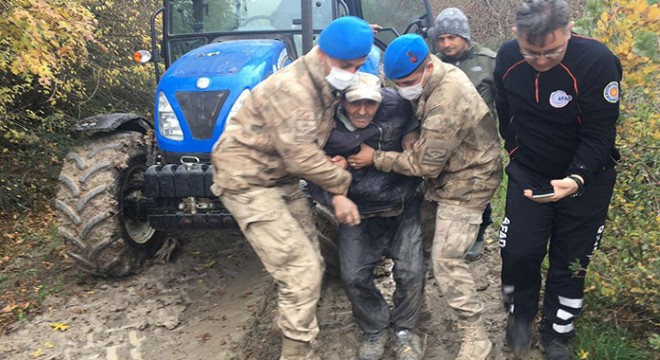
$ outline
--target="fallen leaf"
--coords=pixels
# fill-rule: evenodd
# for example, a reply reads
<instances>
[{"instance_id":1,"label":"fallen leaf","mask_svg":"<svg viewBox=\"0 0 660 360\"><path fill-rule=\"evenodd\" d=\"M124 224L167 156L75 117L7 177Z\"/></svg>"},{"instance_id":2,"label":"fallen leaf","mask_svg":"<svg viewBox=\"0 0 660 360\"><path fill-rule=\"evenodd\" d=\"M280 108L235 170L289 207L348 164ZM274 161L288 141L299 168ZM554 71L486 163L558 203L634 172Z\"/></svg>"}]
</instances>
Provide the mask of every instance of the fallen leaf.
<instances>
[{"instance_id":1,"label":"fallen leaf","mask_svg":"<svg viewBox=\"0 0 660 360\"><path fill-rule=\"evenodd\" d=\"M49 325L52 327L53 331L68 331L66 330L70 327L67 322L57 323L59 322L54 322Z\"/></svg>"},{"instance_id":2,"label":"fallen leaf","mask_svg":"<svg viewBox=\"0 0 660 360\"><path fill-rule=\"evenodd\" d=\"M43 354L44 356L43 350L40 348L35 351L31 353L31 355L33 358L37 358L42 356Z\"/></svg>"}]
</instances>

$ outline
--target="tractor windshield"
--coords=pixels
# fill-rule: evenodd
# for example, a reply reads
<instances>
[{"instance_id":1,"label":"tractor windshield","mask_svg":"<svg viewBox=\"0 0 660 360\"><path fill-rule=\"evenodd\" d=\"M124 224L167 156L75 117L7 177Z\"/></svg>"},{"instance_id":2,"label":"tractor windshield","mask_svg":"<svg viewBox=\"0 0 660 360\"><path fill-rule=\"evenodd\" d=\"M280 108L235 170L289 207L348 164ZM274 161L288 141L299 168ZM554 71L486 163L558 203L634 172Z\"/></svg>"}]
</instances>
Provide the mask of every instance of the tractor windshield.
<instances>
[{"instance_id":1,"label":"tractor windshield","mask_svg":"<svg viewBox=\"0 0 660 360\"><path fill-rule=\"evenodd\" d=\"M378 24L384 27L386 31L380 31L375 38L385 44L388 44L398 36L407 33L421 32L424 27L428 27L432 21L429 2L422 0L391 0L387 1L379 0L361 0L362 16L369 22L373 24Z\"/></svg>"},{"instance_id":2,"label":"tractor windshield","mask_svg":"<svg viewBox=\"0 0 660 360\"><path fill-rule=\"evenodd\" d=\"M301 0L173 0L169 2L169 24L168 31L169 35L182 35L187 34L268 31L301 31ZM333 18L332 0L317 0L312 3L313 19L312 23L315 29L323 29Z\"/></svg>"}]
</instances>

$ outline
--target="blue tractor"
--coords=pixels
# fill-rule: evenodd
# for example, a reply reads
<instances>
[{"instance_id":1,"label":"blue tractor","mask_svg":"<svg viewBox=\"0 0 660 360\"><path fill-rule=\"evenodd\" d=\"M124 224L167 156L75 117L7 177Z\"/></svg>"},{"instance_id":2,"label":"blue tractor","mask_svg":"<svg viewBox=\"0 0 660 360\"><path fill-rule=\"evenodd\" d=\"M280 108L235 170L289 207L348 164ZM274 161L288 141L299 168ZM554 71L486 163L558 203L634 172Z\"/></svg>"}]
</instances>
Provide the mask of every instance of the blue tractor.
<instances>
[{"instance_id":1,"label":"blue tractor","mask_svg":"<svg viewBox=\"0 0 660 360\"><path fill-rule=\"evenodd\" d=\"M210 163L210 151L225 127L257 84L312 48L317 34L332 20L341 16L354 15L385 27L376 37L376 45L382 49L399 34L411 32L423 33L432 21L429 0L403 1L349 0L163 0L163 6L155 11L151 18L152 50L138 52L142 62L154 62L158 83L155 96L154 120L132 113L103 114L81 120L73 128L86 134L86 140L68 154L60 175L60 184L56 202L60 220L59 233L66 242L69 254L83 271L103 277L125 276L135 271L145 257L153 253L162 245L165 232L169 230L221 228L233 224L231 215L210 191L213 169ZM166 70L162 75L158 72L163 63ZM159 20L162 24L162 30L156 28Z\"/></svg>"}]
</instances>

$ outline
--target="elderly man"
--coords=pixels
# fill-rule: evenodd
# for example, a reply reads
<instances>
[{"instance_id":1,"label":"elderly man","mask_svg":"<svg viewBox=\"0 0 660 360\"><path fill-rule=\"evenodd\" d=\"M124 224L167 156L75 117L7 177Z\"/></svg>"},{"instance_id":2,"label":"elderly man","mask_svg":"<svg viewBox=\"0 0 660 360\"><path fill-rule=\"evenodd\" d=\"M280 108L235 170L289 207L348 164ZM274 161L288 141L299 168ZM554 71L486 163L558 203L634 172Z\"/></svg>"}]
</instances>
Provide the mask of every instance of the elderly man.
<instances>
[{"instance_id":1,"label":"elderly man","mask_svg":"<svg viewBox=\"0 0 660 360\"><path fill-rule=\"evenodd\" d=\"M359 154L349 157L349 162L355 162L359 167L374 163L378 170L425 178L425 199L437 203L436 222L432 253L435 278L449 304L453 308L458 319L458 327L462 333L462 344L456 359L465 360L485 359L492 349L492 344L487 335L481 316L483 307L478 300L472 275L463 257L474 242L485 206L490 200L501 181L502 166L496 127L488 108L464 73L455 67L445 64L432 54L421 36L410 34L397 38L387 48L384 57L385 75L395 83L401 96L410 101L416 106L416 113L421 123L420 137L413 147L402 152L384 151L365 146Z\"/></svg>"},{"instance_id":2,"label":"elderly man","mask_svg":"<svg viewBox=\"0 0 660 360\"><path fill-rule=\"evenodd\" d=\"M495 66L495 52L472 41L468 19L460 9L454 8L446 8L439 13L434 22L433 26L428 30L429 38L433 40L437 51L436 55L444 62L457 66L466 74L490 109L495 118L495 90L493 78L493 70ZM484 211L481 224L474 244L466 254L465 259L469 261L473 261L480 257L484 246L484 234L486 229L492 222L492 208L490 202Z\"/></svg>"},{"instance_id":3,"label":"elderly man","mask_svg":"<svg viewBox=\"0 0 660 360\"><path fill-rule=\"evenodd\" d=\"M509 314L506 337L508 344L517 355L524 356L529 349L533 322L537 314L541 283L541 264L547 252L550 257L543 300L542 320L540 328L546 360L566 360L574 357L568 341L575 335L574 321L582 307L585 274L591 254L598 248L615 182L615 162L619 157L615 144L615 124L619 115L619 86L622 76L622 67L617 57L601 42L572 33L569 5L563 0L528 0L519 7L516 14L516 39L503 44L498 54L494 76L497 89L496 105L500 118L500 129L509 157L506 208L499 239L502 261L502 288L504 304Z\"/></svg>"},{"instance_id":4,"label":"elderly man","mask_svg":"<svg viewBox=\"0 0 660 360\"><path fill-rule=\"evenodd\" d=\"M320 35L317 47L255 87L237 114L229 123L212 152L215 174L212 189L234 216L240 228L268 271L278 283L278 314L277 323L283 334L281 360L318 359L310 343L319 331L316 316L316 310L324 267L310 206L299 185L299 179L304 178L333 194L332 202L338 221L351 225L359 224L360 219L357 207L346 196L351 179L350 173L334 164L323 151L322 147L334 126L334 113L339 100L337 93L351 84L357 70L364 62L373 44L373 31L367 22L354 17L344 17L331 22Z\"/></svg>"},{"instance_id":5,"label":"elderly man","mask_svg":"<svg viewBox=\"0 0 660 360\"><path fill-rule=\"evenodd\" d=\"M418 320L424 286L421 229L419 214L419 199L415 191L421 182L420 178L379 171L372 166L349 169L354 177L347 196L358 205L362 220L358 226L340 225L338 231L340 274L348 296L352 303L353 315L363 333L359 354L359 360L376 360L382 358L391 330L398 359L413 360L422 358L423 346L418 335L413 332ZM393 88L382 88L377 73L381 51L375 48L366 63L360 70L357 81L348 87L336 112L336 125L324 149L330 155L348 156L357 153L363 143L381 149L402 152L404 136L418 129L419 124L409 103L400 97ZM393 298L394 306L391 310L374 283L374 269L383 256L391 258L394 263L393 272L396 288ZM320 198L321 203L329 203L328 199ZM313 191L313 196L319 200L318 192Z\"/></svg>"}]
</instances>

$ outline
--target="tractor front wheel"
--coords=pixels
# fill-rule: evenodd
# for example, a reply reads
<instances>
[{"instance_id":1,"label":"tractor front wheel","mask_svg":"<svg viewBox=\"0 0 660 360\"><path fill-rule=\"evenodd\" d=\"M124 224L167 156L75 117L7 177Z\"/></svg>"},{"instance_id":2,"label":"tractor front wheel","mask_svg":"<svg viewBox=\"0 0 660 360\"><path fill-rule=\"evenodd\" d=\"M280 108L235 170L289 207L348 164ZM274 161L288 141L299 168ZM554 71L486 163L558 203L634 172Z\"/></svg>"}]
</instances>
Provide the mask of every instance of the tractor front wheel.
<instances>
[{"instance_id":1,"label":"tractor front wheel","mask_svg":"<svg viewBox=\"0 0 660 360\"><path fill-rule=\"evenodd\" d=\"M144 135L138 132L124 131L91 139L68 154L59 177L60 183L56 203L60 221L59 232L68 247L68 255L74 259L81 270L98 276L109 277L125 276L134 272L148 255L153 254L162 244L163 234L151 227L147 221L138 220L124 216L124 198L140 199L143 188L147 149L144 140Z\"/></svg>"}]
</instances>

